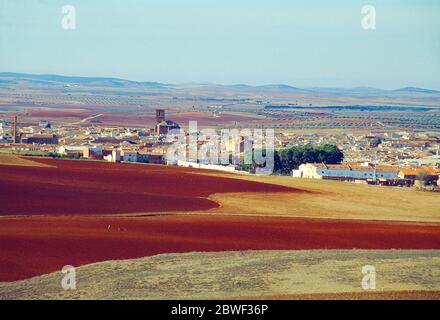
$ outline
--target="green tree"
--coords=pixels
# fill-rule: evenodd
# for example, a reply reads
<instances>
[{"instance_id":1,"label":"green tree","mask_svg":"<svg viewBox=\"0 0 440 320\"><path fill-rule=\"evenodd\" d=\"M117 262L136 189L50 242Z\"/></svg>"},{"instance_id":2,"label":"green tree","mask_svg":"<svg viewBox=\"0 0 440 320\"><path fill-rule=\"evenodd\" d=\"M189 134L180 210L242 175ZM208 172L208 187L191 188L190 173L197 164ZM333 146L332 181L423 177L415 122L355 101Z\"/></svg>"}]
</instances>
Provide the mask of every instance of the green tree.
<instances>
[{"instance_id":1,"label":"green tree","mask_svg":"<svg viewBox=\"0 0 440 320\"><path fill-rule=\"evenodd\" d=\"M293 169L298 169L299 165L306 163L321 163L334 164L341 163L344 157L342 152L335 145L326 144L314 146L309 145L290 147L274 151L274 172L279 174L290 175ZM254 172L256 166L255 164L249 165L245 165L242 160L240 167L239 165L240 170L246 170L244 171ZM265 157L265 150L263 150L263 154Z\"/></svg>"}]
</instances>

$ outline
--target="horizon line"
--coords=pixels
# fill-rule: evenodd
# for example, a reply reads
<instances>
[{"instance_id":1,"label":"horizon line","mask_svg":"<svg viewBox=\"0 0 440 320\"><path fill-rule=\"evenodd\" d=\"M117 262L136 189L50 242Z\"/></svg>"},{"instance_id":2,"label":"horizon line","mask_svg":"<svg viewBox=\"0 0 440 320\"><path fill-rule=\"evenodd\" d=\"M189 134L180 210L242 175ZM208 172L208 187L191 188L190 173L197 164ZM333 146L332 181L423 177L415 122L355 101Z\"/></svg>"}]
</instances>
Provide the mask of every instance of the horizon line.
<instances>
[{"instance_id":1,"label":"horizon line","mask_svg":"<svg viewBox=\"0 0 440 320\"><path fill-rule=\"evenodd\" d=\"M145 83L153 83L166 86L199 85L223 86L227 87L238 86L247 86L253 88L273 86L286 86L295 89L305 90L314 89L356 89L361 88L368 89L372 89L384 91L394 91L411 88L440 92L440 89L433 89L431 88L413 85L408 85L401 87L396 87L393 89L387 89L379 87L367 85L347 86L297 86L289 83L277 82L279 83L250 84L243 82L220 83L207 81L205 82L196 81L192 82L164 82L148 80L135 80L123 77L116 76L88 75L77 75L58 73L34 73L10 71L0 71L0 75L7 74L38 76L54 76L70 78L90 78L107 79L127 81L140 84Z\"/></svg>"}]
</instances>

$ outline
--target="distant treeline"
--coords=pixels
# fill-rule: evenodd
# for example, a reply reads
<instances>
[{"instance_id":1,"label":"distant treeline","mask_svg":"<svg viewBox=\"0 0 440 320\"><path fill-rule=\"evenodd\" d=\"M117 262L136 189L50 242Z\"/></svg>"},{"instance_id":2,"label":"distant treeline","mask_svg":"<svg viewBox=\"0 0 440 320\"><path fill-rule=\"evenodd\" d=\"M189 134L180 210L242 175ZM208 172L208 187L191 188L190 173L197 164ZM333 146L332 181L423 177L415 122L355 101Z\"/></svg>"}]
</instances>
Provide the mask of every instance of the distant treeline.
<instances>
[{"instance_id":1,"label":"distant treeline","mask_svg":"<svg viewBox=\"0 0 440 320\"><path fill-rule=\"evenodd\" d=\"M339 150L337 146L329 144L317 145L309 145L289 147L277 150L274 151L274 174L290 175L293 169L298 169L299 165L306 163L317 163L336 164L341 163L344 157L343 153ZM251 172L255 172L256 164L248 165L242 163L239 169ZM263 150L262 153L265 157L267 151Z\"/></svg>"}]
</instances>

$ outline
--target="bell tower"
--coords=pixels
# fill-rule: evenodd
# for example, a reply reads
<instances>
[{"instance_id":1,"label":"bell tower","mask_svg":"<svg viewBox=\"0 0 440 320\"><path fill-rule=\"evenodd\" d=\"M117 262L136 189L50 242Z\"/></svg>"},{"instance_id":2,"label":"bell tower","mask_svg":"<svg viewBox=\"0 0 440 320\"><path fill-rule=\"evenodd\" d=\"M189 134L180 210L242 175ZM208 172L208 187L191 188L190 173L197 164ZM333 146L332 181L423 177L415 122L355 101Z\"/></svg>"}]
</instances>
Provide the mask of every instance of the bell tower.
<instances>
[{"instance_id":1,"label":"bell tower","mask_svg":"<svg viewBox=\"0 0 440 320\"><path fill-rule=\"evenodd\" d=\"M159 123L163 121L165 121L165 110L163 109L156 109L156 122Z\"/></svg>"}]
</instances>

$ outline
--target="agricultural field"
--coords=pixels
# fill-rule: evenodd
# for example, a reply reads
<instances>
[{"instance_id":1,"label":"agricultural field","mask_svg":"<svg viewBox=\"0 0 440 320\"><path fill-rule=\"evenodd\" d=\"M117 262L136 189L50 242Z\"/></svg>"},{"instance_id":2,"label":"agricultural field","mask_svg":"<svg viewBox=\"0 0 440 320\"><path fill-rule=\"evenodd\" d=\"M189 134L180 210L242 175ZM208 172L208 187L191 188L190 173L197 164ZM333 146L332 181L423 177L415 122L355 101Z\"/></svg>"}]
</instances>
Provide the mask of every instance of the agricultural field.
<instances>
[{"instance_id":1,"label":"agricultural field","mask_svg":"<svg viewBox=\"0 0 440 320\"><path fill-rule=\"evenodd\" d=\"M65 265L77 266L101 261L121 259L138 258L162 253L253 250L349 249L440 249L440 229L438 224L417 224L389 222L341 221L336 220L295 218L189 215L151 215L142 217L88 216L62 216L2 217L0 227L0 241L2 245L2 256L0 260L0 281L15 281L59 270Z\"/></svg>"},{"instance_id":2,"label":"agricultural field","mask_svg":"<svg viewBox=\"0 0 440 320\"><path fill-rule=\"evenodd\" d=\"M247 181L239 181L229 178L208 176L197 174L192 169L173 168L157 165L144 165L114 164L103 162L36 159L35 163L52 167L30 166L0 166L0 199L3 204L0 210L0 215L75 214L145 213L158 212L202 210L217 207L217 203L206 198L211 194L226 192L266 192L297 191L286 187ZM10 200L17 194L26 194L26 201L15 202ZM184 188L188 184L191 188Z\"/></svg>"},{"instance_id":3,"label":"agricultural field","mask_svg":"<svg viewBox=\"0 0 440 320\"><path fill-rule=\"evenodd\" d=\"M1 155L0 158L0 166L4 166L8 165L13 166L17 166L22 167L20 166L39 167L49 167L48 165L41 163L36 162L31 160L16 156L12 155Z\"/></svg>"},{"instance_id":4,"label":"agricultural field","mask_svg":"<svg viewBox=\"0 0 440 320\"><path fill-rule=\"evenodd\" d=\"M438 130L440 126L440 91L415 88L403 88L396 90L383 90L368 88L339 89L317 88L304 89L282 85L252 86L203 84L185 85L154 83L140 83L122 79L100 78L55 77L32 75L0 73L0 80L4 80L0 90L0 118L9 119L13 113L20 112L20 119L24 122L32 122L48 120L54 123L74 123L84 120L83 125L106 126L118 126L144 128L154 125L154 108L166 108L169 118L183 126L187 126L189 120L196 120L201 127L267 127L288 130L330 130L334 129L347 130L404 130L410 128L414 130Z\"/></svg>"},{"instance_id":5,"label":"agricultural field","mask_svg":"<svg viewBox=\"0 0 440 320\"><path fill-rule=\"evenodd\" d=\"M248 175L237 175L235 179L258 182L264 182L276 185L296 188L307 192L298 193L293 197L287 193L267 193L265 198L251 192L244 194L229 193L211 195L210 199L222 203L221 207L215 210L216 213L231 213L247 215L259 215L341 219L402 221L423 222L440 222L440 196L436 193L423 192L408 188L394 187L384 187L325 180L302 179L282 176L261 177ZM219 177L223 174L214 174Z\"/></svg>"},{"instance_id":6,"label":"agricultural field","mask_svg":"<svg viewBox=\"0 0 440 320\"><path fill-rule=\"evenodd\" d=\"M359 281L347 287L343 279L332 280L328 263L358 269L370 253L390 272L385 293L370 296L403 298L422 296L433 298L439 295L435 275L425 269L437 266L440 247L440 224L437 210L439 202L439 195L402 189L376 187L329 181L296 180L290 177L264 177L218 173L202 170L151 165L113 164L94 161L55 160L31 158L0 157L1 216L0 237L2 252L0 259L0 298L35 298L40 289L28 292L22 288L44 283L38 297L63 298L63 294L54 290L48 282L60 275L59 271L65 265L84 266L85 276L92 279L109 270L129 270L114 280L118 283L142 270L144 264L160 260L164 271L176 262L176 268L188 268L187 259L191 259L198 266L191 269L198 274L198 280L189 275L180 291L166 290L144 294L143 298L171 298L179 294L194 298L201 297L202 292L213 298L312 298L317 295L324 298L369 298L358 291ZM298 275L308 271L329 285L328 289L316 289L311 283L292 280L292 286L286 287L282 275L291 274L296 262L303 266ZM418 270L417 286L390 284L397 269L412 266ZM76 298L114 298L105 294L114 283L104 283L93 290L84 288ZM237 278L236 287L230 284L224 289L209 285L209 292L201 291L201 286L226 276L228 272ZM145 286L155 288L156 284L143 280L137 288L121 288L120 298L136 298ZM249 267L275 271L264 276L266 285L261 288L256 284L262 279L248 275ZM214 258L225 262L215 267L215 277L204 268ZM160 272L158 278L161 283L172 280ZM23 196L22 201L11 201L19 191ZM280 264L286 265L284 271L278 270ZM304 265L304 259L315 267Z\"/></svg>"}]
</instances>

